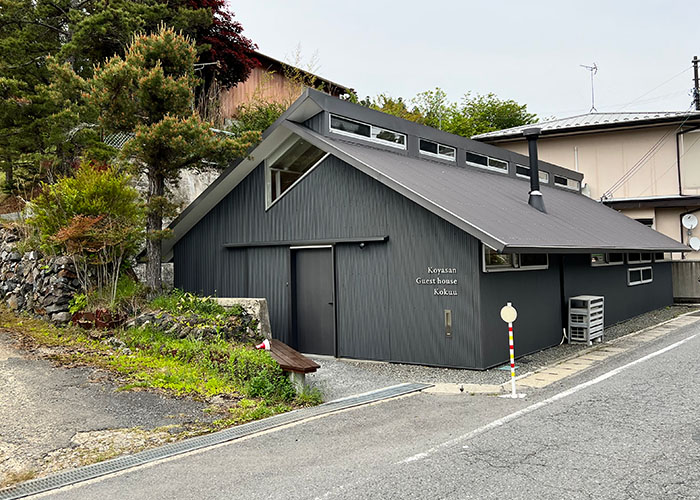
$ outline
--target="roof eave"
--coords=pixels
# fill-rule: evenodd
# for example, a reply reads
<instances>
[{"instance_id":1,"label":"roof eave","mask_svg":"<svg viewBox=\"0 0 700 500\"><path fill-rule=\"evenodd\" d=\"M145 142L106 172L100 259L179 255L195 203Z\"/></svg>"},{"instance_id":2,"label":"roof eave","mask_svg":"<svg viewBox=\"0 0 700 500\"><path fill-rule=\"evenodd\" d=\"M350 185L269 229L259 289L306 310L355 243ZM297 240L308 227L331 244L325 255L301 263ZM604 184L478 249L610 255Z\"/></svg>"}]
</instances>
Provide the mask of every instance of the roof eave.
<instances>
[{"instance_id":1,"label":"roof eave","mask_svg":"<svg viewBox=\"0 0 700 500\"><path fill-rule=\"evenodd\" d=\"M675 116L671 117L657 118L645 120L597 124L550 129L542 128L540 136L554 137L590 133L595 133L600 131L617 130L631 130L645 128L658 125L671 125L685 121L684 117ZM525 139L521 131L506 134L490 136L485 134L473 136L471 138L478 141L490 143L509 142ZM686 122L687 126L700 124L700 116L691 116Z\"/></svg>"}]
</instances>

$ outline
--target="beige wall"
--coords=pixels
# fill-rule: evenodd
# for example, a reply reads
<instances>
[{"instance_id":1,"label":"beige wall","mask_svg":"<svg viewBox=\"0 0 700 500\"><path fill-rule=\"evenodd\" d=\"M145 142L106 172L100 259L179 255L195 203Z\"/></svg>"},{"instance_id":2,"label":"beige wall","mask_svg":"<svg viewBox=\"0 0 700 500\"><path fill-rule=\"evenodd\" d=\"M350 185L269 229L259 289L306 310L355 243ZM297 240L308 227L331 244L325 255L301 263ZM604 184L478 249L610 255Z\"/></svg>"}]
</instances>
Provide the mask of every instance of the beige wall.
<instances>
[{"instance_id":1,"label":"beige wall","mask_svg":"<svg viewBox=\"0 0 700 500\"><path fill-rule=\"evenodd\" d=\"M540 159L577 171L576 157L578 154L578 170L584 174L584 182L590 186L592 198L597 199L626 173L631 170L658 141L668 132L667 138L652 157L619 189L613 193L613 199L679 194L675 130L675 126L659 127L613 132L583 134L549 138L545 136L538 141L538 150ZM527 144L524 140L518 142L498 143L498 145L510 150L527 155ZM700 189L693 189L683 194L699 194Z\"/></svg>"},{"instance_id":2,"label":"beige wall","mask_svg":"<svg viewBox=\"0 0 700 500\"><path fill-rule=\"evenodd\" d=\"M688 208L660 208L626 209L620 211L630 218L638 219L647 218L652 218L654 222L653 228L657 231L675 240L688 244L689 238L686 229L681 229L681 214L688 213ZM700 261L700 252L696 252L690 251L685 254L685 258L681 253L673 253L673 260L683 259ZM692 231L692 236L700 237L700 226ZM700 219L700 207L694 214Z\"/></svg>"}]
</instances>

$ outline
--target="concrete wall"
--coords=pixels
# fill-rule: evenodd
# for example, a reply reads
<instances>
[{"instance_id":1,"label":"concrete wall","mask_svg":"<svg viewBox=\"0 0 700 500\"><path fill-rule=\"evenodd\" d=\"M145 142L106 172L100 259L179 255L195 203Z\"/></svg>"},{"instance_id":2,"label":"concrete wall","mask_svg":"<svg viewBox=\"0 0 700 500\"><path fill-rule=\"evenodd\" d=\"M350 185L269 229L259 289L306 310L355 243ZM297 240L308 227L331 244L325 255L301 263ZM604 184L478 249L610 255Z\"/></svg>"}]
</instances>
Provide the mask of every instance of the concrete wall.
<instances>
[{"instance_id":1,"label":"concrete wall","mask_svg":"<svg viewBox=\"0 0 700 500\"><path fill-rule=\"evenodd\" d=\"M676 261L672 262L673 290L674 299L679 302L700 302L700 262L696 261Z\"/></svg>"}]
</instances>

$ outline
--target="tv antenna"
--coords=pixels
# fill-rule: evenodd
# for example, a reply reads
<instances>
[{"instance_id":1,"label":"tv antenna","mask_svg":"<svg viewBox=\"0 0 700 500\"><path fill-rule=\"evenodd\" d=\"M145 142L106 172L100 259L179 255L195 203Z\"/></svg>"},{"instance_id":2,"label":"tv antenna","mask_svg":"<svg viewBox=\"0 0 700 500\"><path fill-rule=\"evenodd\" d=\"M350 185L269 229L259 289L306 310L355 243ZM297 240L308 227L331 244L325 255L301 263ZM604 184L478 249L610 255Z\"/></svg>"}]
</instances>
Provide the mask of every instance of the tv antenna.
<instances>
[{"instance_id":1,"label":"tv antenna","mask_svg":"<svg viewBox=\"0 0 700 500\"><path fill-rule=\"evenodd\" d=\"M586 65L581 64L580 66L590 71L591 85L591 108L589 112L597 111L594 102L594 76L598 70L596 63L594 62L592 66Z\"/></svg>"}]
</instances>

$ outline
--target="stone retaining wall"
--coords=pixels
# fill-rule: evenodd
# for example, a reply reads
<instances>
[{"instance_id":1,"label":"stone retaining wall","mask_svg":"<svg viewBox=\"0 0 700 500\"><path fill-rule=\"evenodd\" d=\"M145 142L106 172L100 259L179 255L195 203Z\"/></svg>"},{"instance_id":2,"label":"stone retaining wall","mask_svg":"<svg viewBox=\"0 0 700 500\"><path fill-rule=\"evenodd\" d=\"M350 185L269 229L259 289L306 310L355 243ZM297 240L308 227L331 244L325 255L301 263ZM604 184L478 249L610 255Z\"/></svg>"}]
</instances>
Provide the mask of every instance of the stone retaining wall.
<instances>
[{"instance_id":1,"label":"stone retaining wall","mask_svg":"<svg viewBox=\"0 0 700 500\"><path fill-rule=\"evenodd\" d=\"M66 323L70 321L69 304L74 294L80 289L72 260L65 256L47 258L37 251L19 252L16 247L21 237L12 229L3 227L0 231L0 293L9 308L16 311L25 311L56 323Z\"/></svg>"}]
</instances>

